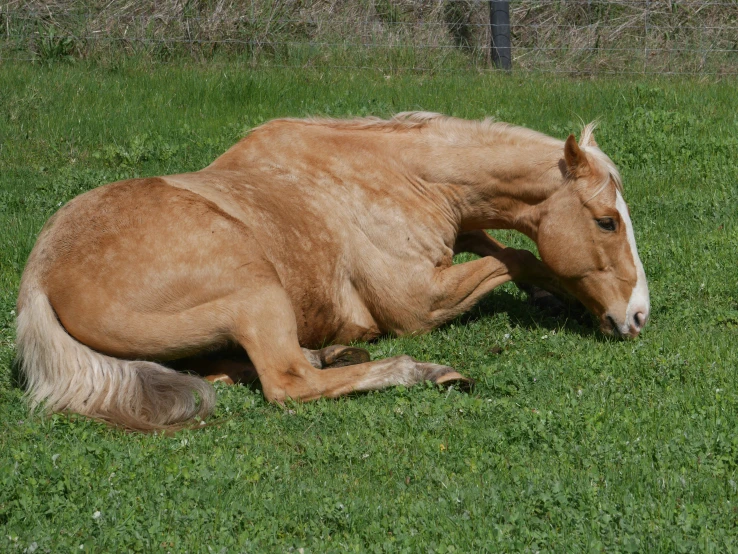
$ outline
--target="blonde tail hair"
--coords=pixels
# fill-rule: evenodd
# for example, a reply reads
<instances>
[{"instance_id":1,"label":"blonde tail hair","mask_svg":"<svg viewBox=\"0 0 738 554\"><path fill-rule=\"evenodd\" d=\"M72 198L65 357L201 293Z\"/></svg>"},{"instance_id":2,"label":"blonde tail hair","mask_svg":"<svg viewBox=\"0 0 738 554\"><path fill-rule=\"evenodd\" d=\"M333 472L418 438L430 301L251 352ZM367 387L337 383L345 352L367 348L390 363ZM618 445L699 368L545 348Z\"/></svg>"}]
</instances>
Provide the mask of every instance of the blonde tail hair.
<instances>
[{"instance_id":1,"label":"blonde tail hair","mask_svg":"<svg viewBox=\"0 0 738 554\"><path fill-rule=\"evenodd\" d=\"M124 360L101 354L74 339L62 326L47 297L31 276L25 276L19 297L16 345L22 375L25 381L27 398L32 409L42 406L48 412L72 411L132 430L147 431L183 428L185 422L197 416L204 417L210 414L215 404L215 392L207 382L198 377L181 373L153 362Z\"/></svg>"}]
</instances>

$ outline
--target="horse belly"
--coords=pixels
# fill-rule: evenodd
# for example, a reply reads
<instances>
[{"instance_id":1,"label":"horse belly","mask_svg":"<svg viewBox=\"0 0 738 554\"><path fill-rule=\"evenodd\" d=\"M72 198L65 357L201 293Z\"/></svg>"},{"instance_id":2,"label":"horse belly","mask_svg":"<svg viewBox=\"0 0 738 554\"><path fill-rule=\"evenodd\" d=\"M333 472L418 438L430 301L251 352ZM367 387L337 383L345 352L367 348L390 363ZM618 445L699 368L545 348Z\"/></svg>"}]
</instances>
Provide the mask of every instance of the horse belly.
<instances>
[{"instance_id":1,"label":"horse belly","mask_svg":"<svg viewBox=\"0 0 738 554\"><path fill-rule=\"evenodd\" d=\"M337 330L334 342L342 344L357 341L369 341L375 339L380 336L381 332L379 326L356 289L349 283L342 291L340 307L342 314L342 322L340 328Z\"/></svg>"}]
</instances>

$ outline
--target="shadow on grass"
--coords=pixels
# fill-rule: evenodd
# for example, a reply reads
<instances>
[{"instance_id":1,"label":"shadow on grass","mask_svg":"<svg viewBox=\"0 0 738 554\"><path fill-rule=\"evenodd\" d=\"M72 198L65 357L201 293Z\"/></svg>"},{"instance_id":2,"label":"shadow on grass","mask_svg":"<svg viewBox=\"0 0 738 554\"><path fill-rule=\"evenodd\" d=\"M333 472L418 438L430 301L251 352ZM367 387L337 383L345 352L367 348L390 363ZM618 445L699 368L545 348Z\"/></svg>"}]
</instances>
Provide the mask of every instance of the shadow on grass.
<instances>
[{"instance_id":1,"label":"shadow on grass","mask_svg":"<svg viewBox=\"0 0 738 554\"><path fill-rule=\"evenodd\" d=\"M564 330L585 337L601 341L608 341L612 339L601 333L593 316L581 305L556 304L536 304L528 299L522 299L506 291L499 291L485 298L471 311L463 314L451 322L457 325L464 325L484 319L490 315L503 313L507 314L511 325L530 330Z\"/></svg>"},{"instance_id":2,"label":"shadow on grass","mask_svg":"<svg viewBox=\"0 0 738 554\"><path fill-rule=\"evenodd\" d=\"M11 363L10 368L10 384L15 388L24 388L24 377L21 371L20 362L16 356Z\"/></svg>"}]
</instances>

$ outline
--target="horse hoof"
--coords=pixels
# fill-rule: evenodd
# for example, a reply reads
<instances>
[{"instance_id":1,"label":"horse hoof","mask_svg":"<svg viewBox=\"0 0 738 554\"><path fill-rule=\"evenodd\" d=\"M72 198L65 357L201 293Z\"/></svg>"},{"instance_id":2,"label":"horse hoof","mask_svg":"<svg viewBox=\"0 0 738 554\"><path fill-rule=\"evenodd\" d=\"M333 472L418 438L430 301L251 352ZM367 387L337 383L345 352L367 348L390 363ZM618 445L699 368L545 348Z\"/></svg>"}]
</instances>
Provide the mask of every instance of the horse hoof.
<instances>
[{"instance_id":1,"label":"horse hoof","mask_svg":"<svg viewBox=\"0 0 738 554\"><path fill-rule=\"evenodd\" d=\"M337 368L366 363L371 360L369 352L365 349L340 345L334 345L320 350L321 361L324 369L333 368Z\"/></svg>"},{"instance_id":2,"label":"horse hoof","mask_svg":"<svg viewBox=\"0 0 738 554\"><path fill-rule=\"evenodd\" d=\"M217 374L213 375L207 375L204 379L212 383L219 382L229 385L233 385L234 381L229 375L223 374Z\"/></svg>"},{"instance_id":3,"label":"horse hoof","mask_svg":"<svg viewBox=\"0 0 738 554\"><path fill-rule=\"evenodd\" d=\"M439 385L452 385L457 384L462 390L469 391L474 384L474 380L463 376L455 371L451 371L444 374L435 379L434 382Z\"/></svg>"}]
</instances>

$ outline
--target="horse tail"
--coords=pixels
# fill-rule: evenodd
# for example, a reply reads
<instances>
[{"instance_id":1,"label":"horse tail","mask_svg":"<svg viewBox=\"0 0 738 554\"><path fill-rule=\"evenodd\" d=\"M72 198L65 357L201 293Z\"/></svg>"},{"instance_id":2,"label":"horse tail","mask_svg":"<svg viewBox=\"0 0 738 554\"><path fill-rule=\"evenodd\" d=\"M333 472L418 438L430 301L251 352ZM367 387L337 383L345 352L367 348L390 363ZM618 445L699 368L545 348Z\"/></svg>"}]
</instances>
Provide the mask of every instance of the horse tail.
<instances>
[{"instance_id":1,"label":"horse tail","mask_svg":"<svg viewBox=\"0 0 738 554\"><path fill-rule=\"evenodd\" d=\"M178 372L153 362L122 360L99 353L74 339L62 326L47 296L38 285L26 282L21 285L18 307L16 345L21 374L26 386L26 395L32 411L41 405L48 412L71 411L129 429L141 431L174 430L185 427L185 422L198 415L204 417L210 414L215 404L215 392L207 382L198 377Z\"/></svg>"}]
</instances>

